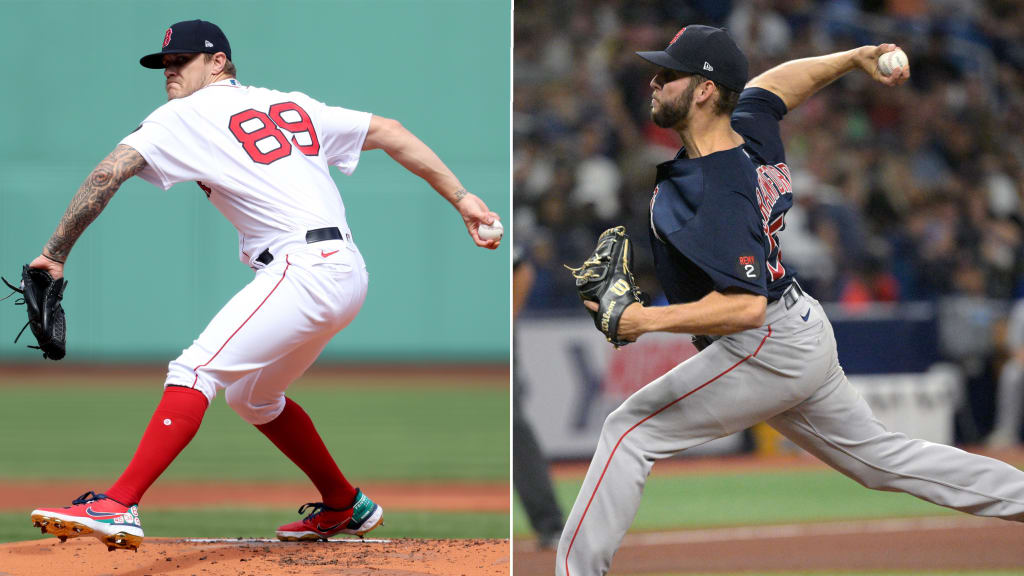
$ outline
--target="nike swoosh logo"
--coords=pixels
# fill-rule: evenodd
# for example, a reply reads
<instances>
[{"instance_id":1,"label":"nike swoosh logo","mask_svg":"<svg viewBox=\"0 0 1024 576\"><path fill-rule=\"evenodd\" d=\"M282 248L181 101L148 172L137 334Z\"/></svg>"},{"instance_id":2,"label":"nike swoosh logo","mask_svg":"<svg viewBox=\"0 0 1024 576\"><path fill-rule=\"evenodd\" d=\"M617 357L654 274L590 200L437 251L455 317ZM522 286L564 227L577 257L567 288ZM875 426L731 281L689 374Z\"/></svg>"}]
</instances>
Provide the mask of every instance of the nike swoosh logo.
<instances>
[{"instance_id":1,"label":"nike swoosh logo","mask_svg":"<svg viewBox=\"0 0 1024 576\"><path fill-rule=\"evenodd\" d=\"M124 513L111 512L107 512L93 511L91 508L87 508L86 513L91 517L95 519L108 519L115 518L123 516Z\"/></svg>"},{"instance_id":2,"label":"nike swoosh logo","mask_svg":"<svg viewBox=\"0 0 1024 576\"><path fill-rule=\"evenodd\" d=\"M316 530L322 532L330 532L340 527L344 523L340 522L330 527L324 527L318 523L316 526Z\"/></svg>"},{"instance_id":3,"label":"nike swoosh logo","mask_svg":"<svg viewBox=\"0 0 1024 576\"><path fill-rule=\"evenodd\" d=\"M801 316L802 320L806 322L808 320L810 313L810 307L805 314Z\"/></svg>"},{"instance_id":4,"label":"nike swoosh logo","mask_svg":"<svg viewBox=\"0 0 1024 576\"><path fill-rule=\"evenodd\" d=\"M331 252L327 252L325 253L322 249L321 251L321 255L324 259L338 252L340 250L336 250Z\"/></svg>"}]
</instances>

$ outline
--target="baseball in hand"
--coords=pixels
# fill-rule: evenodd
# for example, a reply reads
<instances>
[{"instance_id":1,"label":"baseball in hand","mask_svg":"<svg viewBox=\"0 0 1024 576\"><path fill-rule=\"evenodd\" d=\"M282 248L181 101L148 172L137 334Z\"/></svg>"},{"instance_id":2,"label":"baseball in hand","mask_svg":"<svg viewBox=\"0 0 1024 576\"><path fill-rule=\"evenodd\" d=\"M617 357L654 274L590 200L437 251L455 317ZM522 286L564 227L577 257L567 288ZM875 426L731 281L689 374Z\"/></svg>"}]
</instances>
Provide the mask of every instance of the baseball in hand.
<instances>
[{"instance_id":1,"label":"baseball in hand","mask_svg":"<svg viewBox=\"0 0 1024 576\"><path fill-rule=\"evenodd\" d=\"M500 221L495 220L493 224L494 225L480 224L478 228L478 235L483 240L500 240L503 235L503 227Z\"/></svg>"},{"instance_id":2,"label":"baseball in hand","mask_svg":"<svg viewBox=\"0 0 1024 576\"><path fill-rule=\"evenodd\" d=\"M878 70L885 76L891 75L894 69L898 67L905 69L908 64L907 56L901 49L897 48L880 56L877 63Z\"/></svg>"}]
</instances>

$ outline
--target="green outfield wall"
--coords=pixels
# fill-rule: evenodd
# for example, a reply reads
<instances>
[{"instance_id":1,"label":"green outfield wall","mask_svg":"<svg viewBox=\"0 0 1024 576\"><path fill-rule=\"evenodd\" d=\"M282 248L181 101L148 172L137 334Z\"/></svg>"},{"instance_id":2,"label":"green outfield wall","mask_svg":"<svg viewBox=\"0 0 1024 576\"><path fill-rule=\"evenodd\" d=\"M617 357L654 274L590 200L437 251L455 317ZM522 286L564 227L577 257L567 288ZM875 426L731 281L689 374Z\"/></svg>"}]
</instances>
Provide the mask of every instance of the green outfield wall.
<instances>
[{"instance_id":1,"label":"green outfield wall","mask_svg":"<svg viewBox=\"0 0 1024 576\"><path fill-rule=\"evenodd\" d=\"M218 23L228 36L241 83L304 92L327 103L398 119L434 149L469 189L510 222L510 2L485 0L243 1L0 1L0 115L0 273L10 279L42 249L75 191L95 164L166 99L161 72L141 68L138 57L160 49L166 27L180 20L200 18ZM365 153L353 176L333 172L346 205L350 227L369 267L370 287L365 306L353 324L331 342L323 358L342 361L395 362L505 361L508 357L510 241L494 253L473 246L457 213L421 180L407 172L380 150ZM221 306L253 276L237 258L237 234L194 183L180 184L165 192L136 178L126 183L76 245L68 264L69 361L91 362L168 360L187 347ZM10 342L24 321L24 309L0 302L0 361L29 361L39 353Z\"/></svg>"}]
</instances>

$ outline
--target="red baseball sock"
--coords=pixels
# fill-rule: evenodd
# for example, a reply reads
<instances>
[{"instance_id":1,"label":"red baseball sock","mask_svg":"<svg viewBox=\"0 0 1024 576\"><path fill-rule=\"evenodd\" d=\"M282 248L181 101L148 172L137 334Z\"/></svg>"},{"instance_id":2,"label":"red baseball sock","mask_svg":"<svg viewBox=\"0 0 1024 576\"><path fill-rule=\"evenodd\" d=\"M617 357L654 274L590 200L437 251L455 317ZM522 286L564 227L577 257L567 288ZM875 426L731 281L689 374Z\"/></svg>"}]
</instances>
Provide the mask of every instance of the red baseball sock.
<instances>
[{"instance_id":1,"label":"red baseball sock","mask_svg":"<svg viewBox=\"0 0 1024 576\"><path fill-rule=\"evenodd\" d=\"M307 413L296 403L287 397L285 407L279 416L270 422L256 426L282 452L308 476L321 494L324 504L332 508L348 508L355 502L356 490L342 474L324 444Z\"/></svg>"},{"instance_id":2,"label":"red baseball sock","mask_svg":"<svg viewBox=\"0 0 1024 576\"><path fill-rule=\"evenodd\" d=\"M117 482L105 493L108 497L127 506L138 503L144 493L172 462L197 433L208 404L207 399L203 393L195 389L172 385L165 388L162 398L149 423L132 460Z\"/></svg>"}]
</instances>

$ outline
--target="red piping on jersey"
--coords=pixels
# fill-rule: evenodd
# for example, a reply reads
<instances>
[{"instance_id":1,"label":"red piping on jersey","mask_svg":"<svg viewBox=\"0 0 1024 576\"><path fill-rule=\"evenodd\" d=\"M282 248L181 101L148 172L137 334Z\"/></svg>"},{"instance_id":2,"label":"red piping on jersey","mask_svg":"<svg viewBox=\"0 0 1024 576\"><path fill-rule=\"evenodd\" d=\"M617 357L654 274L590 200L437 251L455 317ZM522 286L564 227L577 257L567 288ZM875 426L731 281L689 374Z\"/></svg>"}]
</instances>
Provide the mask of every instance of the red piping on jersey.
<instances>
[{"instance_id":1,"label":"red piping on jersey","mask_svg":"<svg viewBox=\"0 0 1024 576\"><path fill-rule=\"evenodd\" d=\"M256 308L228 338L211 358L206 362L198 366L193 369L195 377L192 387L194 389L198 380L198 370L212 362L228 343L255 314L276 290L285 278L290 263L286 254L286 266L279 281L263 300Z\"/></svg>"},{"instance_id":2,"label":"red piping on jersey","mask_svg":"<svg viewBox=\"0 0 1024 576\"><path fill-rule=\"evenodd\" d=\"M771 327L769 324L767 333L755 351L743 358L721 373L689 392L665 405L638 422L621 435L610 454L585 509L575 530L566 553L565 568L566 576L570 576L569 563L569 556L578 533L607 471L616 450L628 434L647 421L684 399L717 380L737 367L744 362L757 355L765 342L771 335Z\"/></svg>"}]
</instances>

